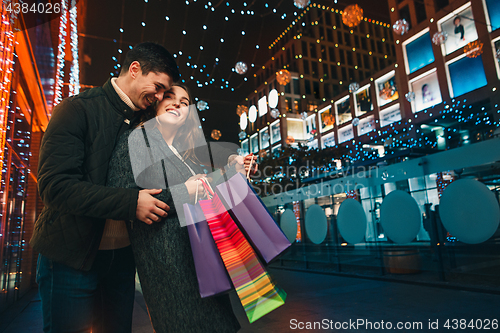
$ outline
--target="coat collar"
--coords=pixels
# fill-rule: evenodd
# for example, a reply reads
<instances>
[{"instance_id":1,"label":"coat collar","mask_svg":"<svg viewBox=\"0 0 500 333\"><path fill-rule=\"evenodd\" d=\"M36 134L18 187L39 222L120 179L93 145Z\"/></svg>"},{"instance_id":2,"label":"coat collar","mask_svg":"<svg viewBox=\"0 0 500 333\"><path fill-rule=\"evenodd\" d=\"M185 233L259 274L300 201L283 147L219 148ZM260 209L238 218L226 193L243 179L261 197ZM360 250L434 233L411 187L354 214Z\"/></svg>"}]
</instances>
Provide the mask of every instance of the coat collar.
<instances>
[{"instance_id":1,"label":"coat collar","mask_svg":"<svg viewBox=\"0 0 500 333\"><path fill-rule=\"evenodd\" d=\"M120 97L115 90L111 83L111 78L109 78L103 86L102 88L110 101L117 111L130 121L131 121L143 111L133 111Z\"/></svg>"}]
</instances>

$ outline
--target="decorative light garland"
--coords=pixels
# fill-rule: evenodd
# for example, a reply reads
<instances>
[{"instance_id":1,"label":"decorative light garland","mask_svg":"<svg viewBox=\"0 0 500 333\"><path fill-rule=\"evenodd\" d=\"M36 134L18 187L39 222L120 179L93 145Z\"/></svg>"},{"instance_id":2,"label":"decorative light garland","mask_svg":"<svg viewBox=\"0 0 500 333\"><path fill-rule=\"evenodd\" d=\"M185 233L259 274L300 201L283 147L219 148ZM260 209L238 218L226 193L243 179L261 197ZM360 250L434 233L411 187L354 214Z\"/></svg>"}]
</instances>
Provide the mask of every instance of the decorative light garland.
<instances>
[{"instance_id":1,"label":"decorative light garland","mask_svg":"<svg viewBox=\"0 0 500 333\"><path fill-rule=\"evenodd\" d=\"M71 0L71 5L73 7L69 10L70 22L71 51L72 53L72 62L70 74L69 95L75 95L80 92L79 69L78 46L78 36L77 17L77 13L76 0Z\"/></svg>"},{"instance_id":2,"label":"decorative light garland","mask_svg":"<svg viewBox=\"0 0 500 333\"><path fill-rule=\"evenodd\" d=\"M54 96L54 107L62 101L63 97L62 88L63 90L64 76L65 53L67 30L67 0L61 0L61 12L59 28L59 40L57 60L55 81Z\"/></svg>"},{"instance_id":3,"label":"decorative light garland","mask_svg":"<svg viewBox=\"0 0 500 333\"><path fill-rule=\"evenodd\" d=\"M0 5L1 11L0 34L0 170L3 170L5 153L6 137L6 133L8 122L8 115L10 96L10 92L13 73L14 61L14 49L16 44L14 30L14 22L18 16L13 12L7 12L6 7L6 2L1 1ZM0 172L0 180L2 176Z\"/></svg>"}]
</instances>

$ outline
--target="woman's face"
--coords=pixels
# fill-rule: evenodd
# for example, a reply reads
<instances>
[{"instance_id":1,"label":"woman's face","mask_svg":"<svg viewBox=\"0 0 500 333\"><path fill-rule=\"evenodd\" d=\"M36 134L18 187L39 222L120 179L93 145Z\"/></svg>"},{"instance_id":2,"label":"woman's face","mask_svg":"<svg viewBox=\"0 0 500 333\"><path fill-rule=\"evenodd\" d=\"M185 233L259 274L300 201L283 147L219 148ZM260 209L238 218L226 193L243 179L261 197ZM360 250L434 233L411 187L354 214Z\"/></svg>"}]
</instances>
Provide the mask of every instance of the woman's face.
<instances>
[{"instance_id":1,"label":"woman's face","mask_svg":"<svg viewBox=\"0 0 500 333\"><path fill-rule=\"evenodd\" d=\"M189 97L187 92L181 87L177 86L173 86L169 91L165 92L163 99L158 105L156 114L157 118L161 125L172 126L177 129L184 124L189 113Z\"/></svg>"}]
</instances>

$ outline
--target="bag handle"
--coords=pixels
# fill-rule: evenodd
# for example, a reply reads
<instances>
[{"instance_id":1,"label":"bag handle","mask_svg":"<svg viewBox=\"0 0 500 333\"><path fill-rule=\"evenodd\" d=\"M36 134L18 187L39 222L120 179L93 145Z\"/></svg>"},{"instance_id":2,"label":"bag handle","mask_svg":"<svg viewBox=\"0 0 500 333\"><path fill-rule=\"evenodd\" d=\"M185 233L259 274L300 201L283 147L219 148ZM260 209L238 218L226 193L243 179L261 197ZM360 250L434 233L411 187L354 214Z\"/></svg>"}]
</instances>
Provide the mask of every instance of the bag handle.
<instances>
[{"instance_id":1,"label":"bag handle","mask_svg":"<svg viewBox=\"0 0 500 333\"><path fill-rule=\"evenodd\" d=\"M250 180L249 175L252 167L253 161L253 157L255 156L251 155L251 159L250 163L249 168L246 175L247 180Z\"/></svg>"},{"instance_id":2,"label":"bag handle","mask_svg":"<svg viewBox=\"0 0 500 333\"><path fill-rule=\"evenodd\" d=\"M213 197L215 193L213 189L206 178L200 178L200 182L201 181L204 188L206 192L210 199L213 198Z\"/></svg>"}]
</instances>

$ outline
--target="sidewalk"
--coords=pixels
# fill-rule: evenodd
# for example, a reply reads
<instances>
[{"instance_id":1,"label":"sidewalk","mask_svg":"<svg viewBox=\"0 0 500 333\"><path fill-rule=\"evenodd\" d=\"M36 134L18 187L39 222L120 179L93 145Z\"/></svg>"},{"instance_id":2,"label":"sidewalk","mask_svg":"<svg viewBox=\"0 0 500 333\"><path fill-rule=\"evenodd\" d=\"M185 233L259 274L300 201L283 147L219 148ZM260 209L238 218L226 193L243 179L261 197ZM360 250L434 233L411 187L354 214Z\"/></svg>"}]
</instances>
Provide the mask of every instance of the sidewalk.
<instances>
[{"instance_id":1,"label":"sidewalk","mask_svg":"<svg viewBox=\"0 0 500 333\"><path fill-rule=\"evenodd\" d=\"M236 296L232 294L233 307L242 327L239 333L316 331L333 332L375 332L388 329L392 324L392 330L402 332L443 332L447 331L474 332L484 330L486 325L490 327L489 331L500 331L497 326L492 325L492 320L500 321L500 296L498 295L392 282L274 269L269 269L276 281L288 294L286 304L250 325ZM13 308L24 302L23 306L16 311L12 310L0 314L0 332L11 333L25 333L42 332L40 298L35 291L17 303ZM153 333L142 296L138 293L135 299L133 333ZM413 328L397 330L398 322ZM432 322L437 329L429 329L429 322ZM316 325L316 330L304 329ZM450 329L444 326L448 319ZM474 328L468 326L473 319ZM482 323L483 329L477 328Z\"/></svg>"}]
</instances>

